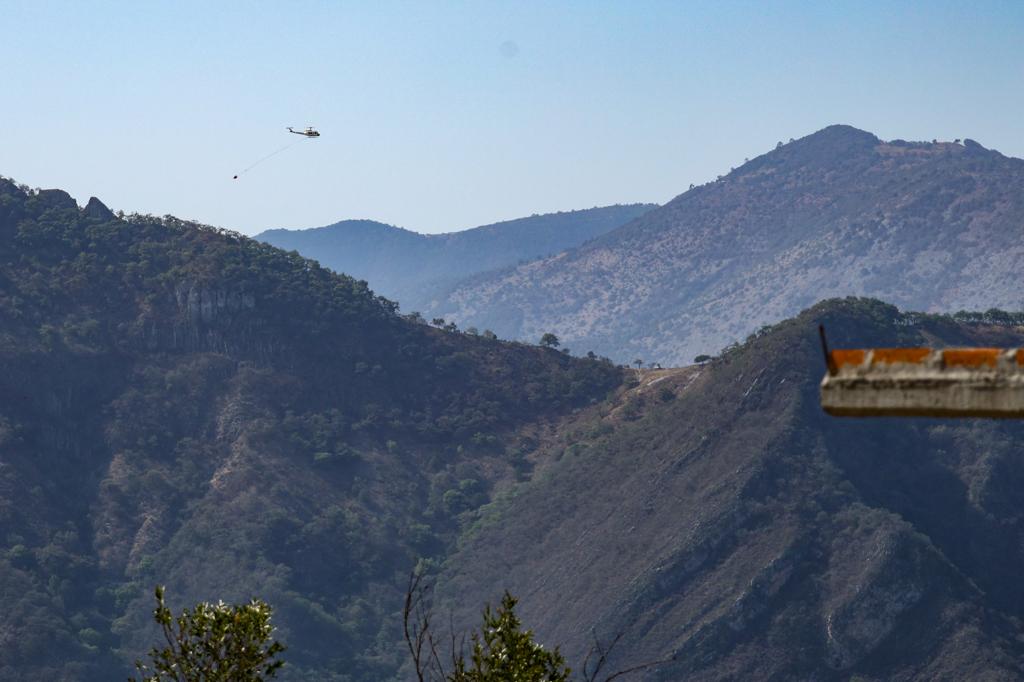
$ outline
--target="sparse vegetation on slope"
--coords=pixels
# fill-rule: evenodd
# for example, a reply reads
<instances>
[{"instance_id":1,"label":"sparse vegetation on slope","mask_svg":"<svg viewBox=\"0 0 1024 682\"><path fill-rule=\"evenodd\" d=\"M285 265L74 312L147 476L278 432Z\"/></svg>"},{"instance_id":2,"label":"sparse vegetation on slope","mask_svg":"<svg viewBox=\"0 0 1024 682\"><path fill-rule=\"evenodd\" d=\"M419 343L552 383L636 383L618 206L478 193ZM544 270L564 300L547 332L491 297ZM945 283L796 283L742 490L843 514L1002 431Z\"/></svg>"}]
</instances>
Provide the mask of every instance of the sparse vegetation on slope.
<instances>
[{"instance_id":1,"label":"sparse vegetation on slope","mask_svg":"<svg viewBox=\"0 0 1024 682\"><path fill-rule=\"evenodd\" d=\"M571 347L607 355L620 362L653 357L665 364L683 364L699 354L710 354L766 324L777 322L828 296L865 295L887 300L907 309L930 311L1021 309L1024 303L1015 281L1024 264L1024 251L1019 243L1020 225L1024 223L1024 163L973 143L884 141L848 126L832 126L753 159L717 181L687 191L664 206L576 250L474 278L453 290L442 304L426 312L468 325L491 329L505 338L534 339L550 331Z\"/></svg>"},{"instance_id":2,"label":"sparse vegetation on slope","mask_svg":"<svg viewBox=\"0 0 1024 682\"><path fill-rule=\"evenodd\" d=\"M640 675L645 680L790 679L1018 679L1021 675L1024 592L1016 576L1024 569L1022 424L989 420L839 420L823 414L816 390L824 369L815 326L823 321L837 346L935 345L1024 345L1021 329L987 322L962 323L949 316L907 315L874 300L827 301L763 332L703 366L641 373L639 382L623 388L616 407L603 405L580 414L545 446L545 471L497 501L446 565L437 592L456 608L456 628L472 621L471 605L507 589L521 596L520 612L542 640L560 643L568 661L581 660L595 635L605 639L624 632L611 667L674 656L675 661Z\"/></svg>"}]
</instances>

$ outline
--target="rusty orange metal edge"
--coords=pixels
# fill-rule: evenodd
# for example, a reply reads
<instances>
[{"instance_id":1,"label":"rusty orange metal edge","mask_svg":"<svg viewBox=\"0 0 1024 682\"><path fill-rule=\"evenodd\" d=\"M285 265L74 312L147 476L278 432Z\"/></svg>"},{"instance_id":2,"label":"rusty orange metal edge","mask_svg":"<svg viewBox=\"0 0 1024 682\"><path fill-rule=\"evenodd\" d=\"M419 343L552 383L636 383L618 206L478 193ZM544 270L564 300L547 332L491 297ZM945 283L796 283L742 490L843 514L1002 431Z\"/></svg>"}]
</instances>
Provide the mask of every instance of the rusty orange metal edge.
<instances>
[{"instance_id":1,"label":"rusty orange metal edge","mask_svg":"<svg viewBox=\"0 0 1024 682\"><path fill-rule=\"evenodd\" d=\"M918 364L923 362L933 350L929 348L917 347L911 348L882 348L874 349L872 353L872 365L883 364L905 363Z\"/></svg>"},{"instance_id":2,"label":"rusty orange metal edge","mask_svg":"<svg viewBox=\"0 0 1024 682\"><path fill-rule=\"evenodd\" d=\"M943 365L949 367L979 368L983 367L996 368L999 355L1005 349L995 348L960 348L940 350ZM935 350L924 347L913 347L911 348L883 348L871 349L871 365L899 363L920 364ZM869 349L834 349L829 353L837 368L862 365L866 359ZM1016 365L1024 367L1024 347L1015 352Z\"/></svg>"},{"instance_id":3,"label":"rusty orange metal edge","mask_svg":"<svg viewBox=\"0 0 1024 682\"><path fill-rule=\"evenodd\" d=\"M1000 350L996 348L969 348L965 349L947 349L942 352L944 366L953 367L979 368L985 366L992 368L996 367ZM1019 361L1020 351L1018 351L1018 365Z\"/></svg>"},{"instance_id":4,"label":"rusty orange metal edge","mask_svg":"<svg viewBox=\"0 0 1024 682\"><path fill-rule=\"evenodd\" d=\"M837 349L830 352L831 357L837 368L847 365L858 366L862 364L866 355L866 351L862 349Z\"/></svg>"}]
</instances>

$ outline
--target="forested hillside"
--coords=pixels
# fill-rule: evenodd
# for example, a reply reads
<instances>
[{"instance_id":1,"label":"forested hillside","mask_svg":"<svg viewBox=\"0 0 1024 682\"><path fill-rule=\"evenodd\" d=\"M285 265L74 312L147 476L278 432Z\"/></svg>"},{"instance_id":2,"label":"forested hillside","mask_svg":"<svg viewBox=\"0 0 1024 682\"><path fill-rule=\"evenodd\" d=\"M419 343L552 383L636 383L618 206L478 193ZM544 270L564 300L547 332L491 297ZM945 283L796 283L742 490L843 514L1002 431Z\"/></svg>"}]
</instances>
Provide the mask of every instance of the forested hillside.
<instances>
[{"instance_id":1,"label":"forested hillside","mask_svg":"<svg viewBox=\"0 0 1024 682\"><path fill-rule=\"evenodd\" d=\"M573 359L556 351L439 331L398 317L391 302L374 295L364 283L322 268L317 263L232 233L150 216L117 217L94 198L83 210L62 190L35 191L0 179L0 593L4 594L0 622L0 678L24 680L125 679L132 660L156 641L150 617L152 585L166 583L173 607L203 599L241 601L257 595L274 605L279 638L288 644L286 679L381 681L392 677L404 658L399 642L401 602L408 572L418 561L439 562L477 509L511 481L529 476L532 435L539 423L601 399L621 381L620 371L605 362Z\"/></svg>"},{"instance_id":2,"label":"forested hillside","mask_svg":"<svg viewBox=\"0 0 1024 682\"><path fill-rule=\"evenodd\" d=\"M685 364L698 354L711 354L767 324L777 322L824 298L851 295L873 296L913 310L954 312L958 310L1022 309L1024 299L1016 283L1024 267L1021 227L1024 223L1024 160L1008 158L973 141L926 142L884 141L848 126L832 126L751 160L714 182L695 187L631 223L573 251L480 276L457 287L438 305L424 313L495 331L503 337L533 339L552 331L576 350L593 350L623 363L639 358L664 364Z\"/></svg>"},{"instance_id":3,"label":"forested hillside","mask_svg":"<svg viewBox=\"0 0 1024 682\"><path fill-rule=\"evenodd\" d=\"M824 369L816 329L822 321L837 347L927 345L1024 345L1022 329L992 323L960 323L950 317L907 315L875 300L828 301L761 333L706 365L647 373L613 405L603 405L577 416L542 458L555 463L492 506L478 530L449 561L440 580L438 610L454 606L458 625L473 622L472 606L507 589L521 596L520 612L542 641L561 643L569 661L581 661L596 637L606 645L622 634L609 662L611 670L672 658L632 679L671 681L803 679L832 680L1006 680L1024 677L1024 589L1019 577L1024 568L1024 427L1019 422L976 419L839 419L826 416L818 404L818 386Z\"/></svg>"},{"instance_id":4,"label":"forested hillside","mask_svg":"<svg viewBox=\"0 0 1024 682\"><path fill-rule=\"evenodd\" d=\"M1024 594L1017 576L1024 570L1022 425L988 420L837 420L821 413L816 390L823 370L816 325L824 321L835 345L1023 345L1024 335L1011 314L944 316L902 313L890 305L866 299L831 300L767 329L705 364L635 373L548 349L441 331L402 317L365 284L246 237L169 218L115 215L94 199L82 210L64 191L34 191L0 179L0 641L0 680L119 679L157 637L150 619L152 585L166 583L172 608L202 600L242 601L256 595L274 605L278 639L287 645L283 678L377 682L402 678L401 609L409 570L418 564L437 584L434 612L468 628L506 587L519 597L523 622L578 669L595 637L606 644L622 633L607 670L671 658L638 676L646 680L776 679L1017 679L1024 675Z\"/></svg>"},{"instance_id":5,"label":"forested hillside","mask_svg":"<svg viewBox=\"0 0 1024 682\"><path fill-rule=\"evenodd\" d=\"M270 230L257 235L257 239L316 260L326 267L367 281L374 290L400 303L404 312L421 311L440 305L449 289L468 276L574 248L591 239L621 226L655 207L649 203L612 206L540 215L444 234L422 234L368 220L350 220L319 228L300 230Z\"/></svg>"}]
</instances>

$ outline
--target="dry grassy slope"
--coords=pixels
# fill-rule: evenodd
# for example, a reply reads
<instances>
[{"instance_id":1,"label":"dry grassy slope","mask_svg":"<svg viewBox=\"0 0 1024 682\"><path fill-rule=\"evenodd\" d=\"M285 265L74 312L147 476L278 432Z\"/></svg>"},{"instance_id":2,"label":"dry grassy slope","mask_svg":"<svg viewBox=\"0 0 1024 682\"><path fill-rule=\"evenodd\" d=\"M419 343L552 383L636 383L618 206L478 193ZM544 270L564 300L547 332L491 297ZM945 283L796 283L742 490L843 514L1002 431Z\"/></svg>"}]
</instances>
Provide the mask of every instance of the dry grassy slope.
<instances>
[{"instance_id":1,"label":"dry grassy slope","mask_svg":"<svg viewBox=\"0 0 1024 682\"><path fill-rule=\"evenodd\" d=\"M637 358L683 365L700 353L712 353L766 324L776 322L827 296L870 295L910 309L933 311L1019 309L1024 301L1014 282L1024 263L1020 234L1024 218L1024 161L1003 156L976 144L883 142L872 135L846 126L832 126L754 159L718 181L688 191L662 207L578 249L475 279L454 290L444 304L430 311L468 325L491 328L504 337L534 339L551 330L576 351L592 350L625 362Z\"/></svg>"},{"instance_id":2,"label":"dry grassy slope","mask_svg":"<svg viewBox=\"0 0 1024 682\"><path fill-rule=\"evenodd\" d=\"M560 642L571 661L582 662L593 632L606 641L622 632L610 669L673 656L676 660L642 675L647 680L884 679L1018 679L1022 676L1024 588L1016 577L1024 567L1022 426L1016 423L975 420L838 420L824 416L816 402L822 368L814 323L825 319L837 343L909 343L927 336L953 343L1020 344L1021 331L964 327L942 320L914 328L896 326L894 309L878 303L832 301L816 307L709 365L666 372L661 380L621 392L619 407L600 406L564 427L560 441L547 445L546 455L556 461L538 477L505 497L464 541L440 578L439 594L458 609L457 622L472 622L475 610L507 588L521 598L521 616L549 646Z\"/></svg>"}]
</instances>

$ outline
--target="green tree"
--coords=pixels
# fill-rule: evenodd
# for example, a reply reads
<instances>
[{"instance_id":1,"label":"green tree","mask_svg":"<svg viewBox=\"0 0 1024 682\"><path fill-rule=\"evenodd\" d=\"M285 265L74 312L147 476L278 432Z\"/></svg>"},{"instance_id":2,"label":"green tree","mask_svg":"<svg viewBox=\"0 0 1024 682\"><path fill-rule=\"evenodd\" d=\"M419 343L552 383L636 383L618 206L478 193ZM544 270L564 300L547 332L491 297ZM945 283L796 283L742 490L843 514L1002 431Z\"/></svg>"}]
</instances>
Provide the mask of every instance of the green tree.
<instances>
[{"instance_id":1,"label":"green tree","mask_svg":"<svg viewBox=\"0 0 1024 682\"><path fill-rule=\"evenodd\" d=\"M471 635L473 646L468 662L454 632L449 633L451 651L444 652L432 629L430 608L427 602L429 589L423 582L424 574L418 569L410 575L403 613L404 632L418 682L570 682L572 673L557 647L550 651L534 641L532 631L524 629L514 610L518 600L506 591L497 610L485 606L481 630ZM623 633L619 633L607 646L594 637L594 644L583 663L580 682L597 682ZM605 675L602 682L608 682L676 659L669 658L641 663L632 667ZM452 668L446 669L445 660L450 661Z\"/></svg>"},{"instance_id":2,"label":"green tree","mask_svg":"<svg viewBox=\"0 0 1024 682\"><path fill-rule=\"evenodd\" d=\"M540 342L539 342L541 346L552 348L557 348L560 344L558 337L554 334L549 332L542 335Z\"/></svg>"},{"instance_id":3,"label":"green tree","mask_svg":"<svg viewBox=\"0 0 1024 682\"><path fill-rule=\"evenodd\" d=\"M506 591L497 610L485 606L481 630L471 635L472 651L468 661L452 635L450 655L442 655L432 630L430 612L425 600L427 588L422 585L423 574L414 572L410 578L403 615L405 636L413 661L418 682L569 682L571 673L558 649L550 651L534 641L532 631L523 629L521 622L515 613L516 599ZM442 659L449 659L452 668L447 669Z\"/></svg>"},{"instance_id":4,"label":"green tree","mask_svg":"<svg viewBox=\"0 0 1024 682\"><path fill-rule=\"evenodd\" d=\"M176 618L164 602L164 586L157 586L155 592L157 605L153 617L161 627L167 644L163 649L153 648L150 652L150 665L137 660L136 667L143 676L138 682L255 682L276 676L284 661L272 660L286 648L278 642L272 640L271 607L264 602L254 599L243 605L200 602L192 610L186 609Z\"/></svg>"},{"instance_id":5,"label":"green tree","mask_svg":"<svg viewBox=\"0 0 1024 682\"><path fill-rule=\"evenodd\" d=\"M518 600L506 591L497 610L492 610L488 604L483 613L483 624L480 632L472 634L473 649L469 664L460 656L454 660L455 669L448 677L448 682L568 682L571 673L557 647L550 651L534 641L532 631L524 629L514 610Z\"/></svg>"}]
</instances>

